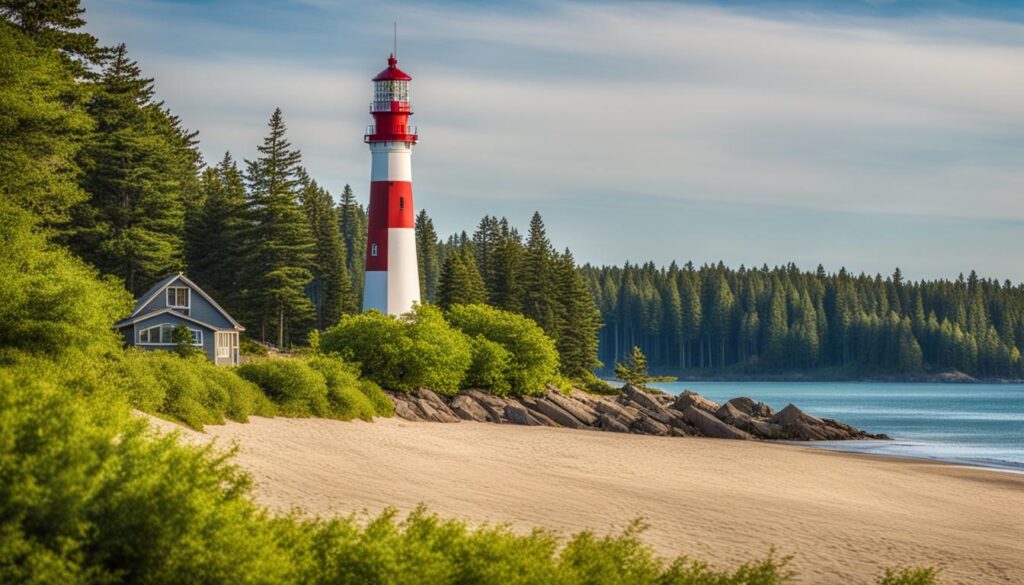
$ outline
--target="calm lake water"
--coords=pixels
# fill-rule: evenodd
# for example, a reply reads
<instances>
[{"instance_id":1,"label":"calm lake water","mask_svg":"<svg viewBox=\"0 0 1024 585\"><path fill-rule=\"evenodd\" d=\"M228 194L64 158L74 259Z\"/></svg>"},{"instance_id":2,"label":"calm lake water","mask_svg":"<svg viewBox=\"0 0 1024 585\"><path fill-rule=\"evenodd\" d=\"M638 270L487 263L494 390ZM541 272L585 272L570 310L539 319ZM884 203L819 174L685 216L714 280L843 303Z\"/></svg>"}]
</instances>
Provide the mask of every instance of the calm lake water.
<instances>
[{"instance_id":1,"label":"calm lake water","mask_svg":"<svg viewBox=\"0 0 1024 585\"><path fill-rule=\"evenodd\" d=\"M1024 384L923 384L836 382L686 382L652 384L662 390L677 394L688 388L720 403L737 396L747 396L766 403L777 410L792 402L806 412L817 416L836 419L874 433L886 433L893 441L851 441L811 443L820 447L842 450L933 459L1024 472Z\"/></svg>"}]
</instances>

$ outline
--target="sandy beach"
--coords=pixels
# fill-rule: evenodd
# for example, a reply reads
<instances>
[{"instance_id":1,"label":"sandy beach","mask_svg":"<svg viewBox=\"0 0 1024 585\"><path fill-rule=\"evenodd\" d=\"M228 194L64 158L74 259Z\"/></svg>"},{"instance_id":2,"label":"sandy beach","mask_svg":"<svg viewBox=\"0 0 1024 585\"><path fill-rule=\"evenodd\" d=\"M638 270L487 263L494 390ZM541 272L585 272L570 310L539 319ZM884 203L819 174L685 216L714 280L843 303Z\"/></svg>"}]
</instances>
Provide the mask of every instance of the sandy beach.
<instances>
[{"instance_id":1,"label":"sandy beach","mask_svg":"<svg viewBox=\"0 0 1024 585\"><path fill-rule=\"evenodd\" d=\"M541 526L565 532L591 529L601 533L621 528L638 515L651 525L643 537L663 555L687 554L723 567L764 555L773 545L779 554L792 554L800 583L872 583L884 566L927 565L943 567L939 583L1024 583L1024 475L919 461L834 452L793 445L692 438L671 438L467 422L455 424L415 423L390 418L372 423L315 419L253 418L250 423L207 427L205 434L182 429L188 440L240 446L237 461L255 476L257 500L275 509L298 508L315 515L375 513L390 505L406 512L422 502L433 511L478 522L505 522L520 530ZM159 427L181 429L170 422L157 421Z\"/></svg>"}]
</instances>

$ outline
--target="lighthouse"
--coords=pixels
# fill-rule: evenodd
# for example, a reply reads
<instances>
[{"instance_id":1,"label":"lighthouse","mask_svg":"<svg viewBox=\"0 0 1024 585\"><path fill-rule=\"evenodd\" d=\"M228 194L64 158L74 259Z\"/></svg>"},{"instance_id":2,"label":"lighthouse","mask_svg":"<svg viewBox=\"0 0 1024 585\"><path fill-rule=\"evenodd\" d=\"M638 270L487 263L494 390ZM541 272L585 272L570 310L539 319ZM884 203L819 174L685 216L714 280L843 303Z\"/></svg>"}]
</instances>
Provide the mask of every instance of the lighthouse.
<instances>
[{"instance_id":1,"label":"lighthouse","mask_svg":"<svg viewBox=\"0 0 1024 585\"><path fill-rule=\"evenodd\" d=\"M411 156L413 146L417 141L416 127L409 125L409 117L412 113L409 97L410 76L397 68L397 58L393 54L388 57L388 67L373 78L374 89L370 112L375 123L368 128L363 140L369 145L372 163L363 305L363 310L376 309L386 314L397 315L410 311L414 304L420 302L419 282L414 227L414 209L412 195Z\"/></svg>"}]
</instances>

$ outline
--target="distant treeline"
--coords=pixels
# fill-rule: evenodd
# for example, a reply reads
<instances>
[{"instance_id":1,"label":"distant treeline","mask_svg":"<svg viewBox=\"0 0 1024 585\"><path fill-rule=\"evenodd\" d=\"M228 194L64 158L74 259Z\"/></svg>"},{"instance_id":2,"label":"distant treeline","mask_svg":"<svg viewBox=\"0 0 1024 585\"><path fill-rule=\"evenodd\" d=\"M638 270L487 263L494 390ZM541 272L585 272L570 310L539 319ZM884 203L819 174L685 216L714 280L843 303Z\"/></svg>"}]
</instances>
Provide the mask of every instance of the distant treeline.
<instances>
[{"instance_id":1,"label":"distant treeline","mask_svg":"<svg viewBox=\"0 0 1024 585\"><path fill-rule=\"evenodd\" d=\"M587 265L581 269L600 309L604 326L600 333L600 359L612 364L635 345L644 349L652 366L695 373L728 371L757 374L839 368L851 375L909 374L952 369L983 377L1023 377L1021 351L1024 341L1024 286L977 278L975 273L954 280L906 282L898 268L891 277L829 273L819 266L815 272L800 271L793 263L784 267L734 270L721 265L655 267L653 263L598 268Z\"/></svg>"}]
</instances>

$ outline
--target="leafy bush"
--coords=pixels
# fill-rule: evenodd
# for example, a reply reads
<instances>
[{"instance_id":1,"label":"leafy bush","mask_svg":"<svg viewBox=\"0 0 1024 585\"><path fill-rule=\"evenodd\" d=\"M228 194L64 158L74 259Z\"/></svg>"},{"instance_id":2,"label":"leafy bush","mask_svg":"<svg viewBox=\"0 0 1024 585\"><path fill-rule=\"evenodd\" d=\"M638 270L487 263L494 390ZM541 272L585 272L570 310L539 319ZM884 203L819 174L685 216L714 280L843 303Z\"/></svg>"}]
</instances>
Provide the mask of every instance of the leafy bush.
<instances>
[{"instance_id":1,"label":"leafy bush","mask_svg":"<svg viewBox=\"0 0 1024 585\"><path fill-rule=\"evenodd\" d=\"M234 576L245 576L242 582L286 582L291 569L290 555L278 542L267 516L248 499L250 479L223 456L214 454L207 448L182 446L174 436L154 437L141 419L133 418L109 381L94 380L81 398L59 383L39 380L41 372L23 367L0 371L0 518L4 518L0 538L0 583L118 583L233 582Z\"/></svg>"},{"instance_id":2,"label":"leafy bush","mask_svg":"<svg viewBox=\"0 0 1024 585\"><path fill-rule=\"evenodd\" d=\"M242 356L253 357L266 357L269 355L269 351L265 346L258 343L246 336L242 335L239 340L239 351Z\"/></svg>"},{"instance_id":3,"label":"leafy bush","mask_svg":"<svg viewBox=\"0 0 1024 585\"><path fill-rule=\"evenodd\" d=\"M358 388L371 402L377 415L383 417L390 417L394 416L394 403L390 397L381 389L379 385L371 380L365 379L360 379Z\"/></svg>"},{"instance_id":4,"label":"leafy bush","mask_svg":"<svg viewBox=\"0 0 1024 585\"><path fill-rule=\"evenodd\" d=\"M445 394L453 394L458 390L472 359L469 340L458 331L451 328L437 309L428 305L420 305L407 315L397 318L372 311L363 314L343 316L338 325L322 333L319 340L319 348L326 353L335 353L360 364L364 376L386 388L403 391L410 391L418 387L426 387Z\"/></svg>"},{"instance_id":5,"label":"leafy bush","mask_svg":"<svg viewBox=\"0 0 1024 585\"><path fill-rule=\"evenodd\" d=\"M503 396L509 394L511 390L511 383L509 382L510 370L512 366L512 356L505 348L481 335L477 335L471 339L472 362L462 385L466 388L478 388L487 389L493 394Z\"/></svg>"},{"instance_id":6,"label":"leafy bush","mask_svg":"<svg viewBox=\"0 0 1024 585\"><path fill-rule=\"evenodd\" d=\"M877 580L878 585L935 585L938 572L935 568L889 568L885 570L884 575Z\"/></svg>"},{"instance_id":7,"label":"leafy bush","mask_svg":"<svg viewBox=\"0 0 1024 585\"><path fill-rule=\"evenodd\" d=\"M282 358L274 359L254 360L240 366L237 371L240 376L256 384L278 407L279 413L285 416L304 417L314 416L329 417L333 414L328 396L328 386L325 377L303 360L297 359Z\"/></svg>"},{"instance_id":8,"label":"leafy bush","mask_svg":"<svg viewBox=\"0 0 1024 585\"><path fill-rule=\"evenodd\" d=\"M111 370L132 405L144 411L163 414L182 421L194 428L201 430L204 424L222 424L225 418L245 422L250 414L273 415L274 407L255 384L241 378L232 370L214 365L201 355L184 358L171 352L130 349L118 358L112 358Z\"/></svg>"},{"instance_id":9,"label":"leafy bush","mask_svg":"<svg viewBox=\"0 0 1024 585\"><path fill-rule=\"evenodd\" d=\"M374 405L367 396L361 391L358 376L358 370L349 366L339 359L323 356L309 358L308 365L321 374L325 379L327 386L327 396L333 411L331 416L344 420L358 418L369 421L373 418L376 412Z\"/></svg>"},{"instance_id":10,"label":"leafy bush","mask_svg":"<svg viewBox=\"0 0 1024 585\"><path fill-rule=\"evenodd\" d=\"M479 335L502 346L512 356L506 375L512 394L537 394L543 392L545 384L555 379L558 369L558 354L554 343L535 322L526 317L484 305L455 305L447 313L448 322L472 338Z\"/></svg>"}]
</instances>

